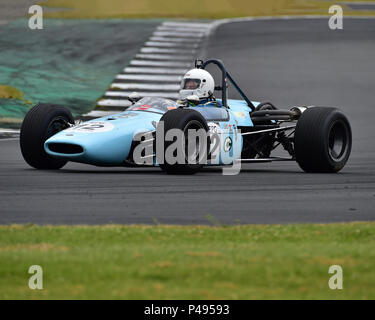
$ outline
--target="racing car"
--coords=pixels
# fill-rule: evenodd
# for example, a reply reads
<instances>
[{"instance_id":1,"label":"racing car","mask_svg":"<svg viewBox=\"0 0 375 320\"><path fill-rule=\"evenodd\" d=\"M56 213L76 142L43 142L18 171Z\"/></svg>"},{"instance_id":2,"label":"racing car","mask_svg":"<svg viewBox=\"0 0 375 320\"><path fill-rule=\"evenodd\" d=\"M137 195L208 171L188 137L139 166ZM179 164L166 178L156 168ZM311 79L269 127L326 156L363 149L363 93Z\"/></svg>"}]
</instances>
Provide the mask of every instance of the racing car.
<instances>
[{"instance_id":1,"label":"racing car","mask_svg":"<svg viewBox=\"0 0 375 320\"><path fill-rule=\"evenodd\" d=\"M220 60L211 59L206 61L195 60L195 68L186 73L182 80L179 100L150 97L140 97L135 93L129 96L132 105L120 113L79 123L75 121L70 111L62 106L50 104L38 104L27 113L22 124L20 136L20 145L22 154L25 160L32 168L52 170L60 169L69 161L101 166L157 166L169 174L194 174L206 166L228 166L237 163L251 163L281 161L296 161L303 171L313 173L334 173L340 171L345 165L351 152L352 140L351 128L348 119L339 109L330 107L296 106L289 109L279 109L269 102L260 103L250 100L234 80ZM165 161L166 152L173 145L181 151L177 161ZM208 66L217 67L221 78L221 85L215 86L213 77L207 70ZM188 133L192 130L199 130L207 133L207 138L188 140ZM243 99L228 99L228 86L233 86ZM181 133L182 139L167 137L170 130L176 130ZM284 156L276 155L276 150L282 148ZM214 97L214 91L221 92L221 99ZM139 154L139 147L143 144L148 144ZM198 150L203 152L206 157L200 157ZM213 153L213 144L217 147Z\"/></svg>"}]
</instances>

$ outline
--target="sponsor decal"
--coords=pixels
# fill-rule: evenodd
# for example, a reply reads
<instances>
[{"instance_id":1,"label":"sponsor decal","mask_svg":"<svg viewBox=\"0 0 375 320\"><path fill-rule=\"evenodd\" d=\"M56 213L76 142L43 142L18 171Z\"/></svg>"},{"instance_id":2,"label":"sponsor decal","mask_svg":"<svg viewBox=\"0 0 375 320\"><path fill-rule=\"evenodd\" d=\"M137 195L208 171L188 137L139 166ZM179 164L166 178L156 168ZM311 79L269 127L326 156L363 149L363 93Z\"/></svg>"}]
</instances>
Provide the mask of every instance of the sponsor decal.
<instances>
[{"instance_id":1,"label":"sponsor decal","mask_svg":"<svg viewBox=\"0 0 375 320\"><path fill-rule=\"evenodd\" d=\"M227 137L224 142L224 150L225 152L229 152L231 150L232 146L232 139L229 137Z\"/></svg>"},{"instance_id":2,"label":"sponsor decal","mask_svg":"<svg viewBox=\"0 0 375 320\"><path fill-rule=\"evenodd\" d=\"M231 125L233 124L224 124L223 127L224 129L230 132L233 132L234 126Z\"/></svg>"},{"instance_id":3,"label":"sponsor decal","mask_svg":"<svg viewBox=\"0 0 375 320\"><path fill-rule=\"evenodd\" d=\"M65 132L73 132L88 133L92 133L105 132L110 131L114 129L114 125L112 123L108 122L101 121L95 122L89 122L78 125L65 130Z\"/></svg>"},{"instance_id":4,"label":"sponsor decal","mask_svg":"<svg viewBox=\"0 0 375 320\"><path fill-rule=\"evenodd\" d=\"M147 110L152 107L150 106L152 105L144 104L146 105L142 105L138 107L136 107L132 110Z\"/></svg>"},{"instance_id":5,"label":"sponsor decal","mask_svg":"<svg viewBox=\"0 0 375 320\"><path fill-rule=\"evenodd\" d=\"M245 113L241 112L236 111L238 112L233 112L234 115L240 118L246 118L246 117Z\"/></svg>"}]
</instances>

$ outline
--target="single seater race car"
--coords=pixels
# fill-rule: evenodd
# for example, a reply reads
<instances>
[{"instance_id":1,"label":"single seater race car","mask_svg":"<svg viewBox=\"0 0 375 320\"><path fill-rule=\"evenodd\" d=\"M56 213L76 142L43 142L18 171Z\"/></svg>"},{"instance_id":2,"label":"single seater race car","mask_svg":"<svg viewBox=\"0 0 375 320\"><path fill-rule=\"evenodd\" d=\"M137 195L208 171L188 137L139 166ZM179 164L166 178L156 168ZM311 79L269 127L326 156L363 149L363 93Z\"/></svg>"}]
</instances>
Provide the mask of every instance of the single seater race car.
<instances>
[{"instance_id":1,"label":"single seater race car","mask_svg":"<svg viewBox=\"0 0 375 320\"><path fill-rule=\"evenodd\" d=\"M331 173L341 171L350 156L352 141L351 128L347 118L339 109L328 107L293 107L288 110L280 110L270 103L259 103L250 100L232 78L220 60L213 59L205 62L201 60L196 61L194 70L205 70L208 65L214 65L219 69L221 76L221 85L214 88L221 92L221 99L216 99L211 92L208 99L202 101L192 94L182 101L174 101L169 99L149 97L140 98L134 95L128 99L134 103L128 109L120 113L76 124L68 108L51 104L38 104L27 113L21 127L20 144L23 157L28 164L37 169L60 169L69 161L89 164L97 166L134 166L143 165L160 166L162 170L172 174L192 174L197 172L204 166L217 165L215 166L232 165L236 162L244 163L282 161L296 161L305 172L322 172ZM177 128L186 139L191 129L207 132L207 140L167 139L168 131ZM173 144L182 150L182 161L163 161L167 151ZM236 100L227 98L227 88L230 83L244 99ZM148 153L143 150L140 154L142 162L137 161L135 155L137 147L148 142ZM281 147L286 156L274 156L276 147ZM219 136L214 158L213 147L215 134ZM205 155L203 163L197 150L204 150Z\"/></svg>"}]
</instances>

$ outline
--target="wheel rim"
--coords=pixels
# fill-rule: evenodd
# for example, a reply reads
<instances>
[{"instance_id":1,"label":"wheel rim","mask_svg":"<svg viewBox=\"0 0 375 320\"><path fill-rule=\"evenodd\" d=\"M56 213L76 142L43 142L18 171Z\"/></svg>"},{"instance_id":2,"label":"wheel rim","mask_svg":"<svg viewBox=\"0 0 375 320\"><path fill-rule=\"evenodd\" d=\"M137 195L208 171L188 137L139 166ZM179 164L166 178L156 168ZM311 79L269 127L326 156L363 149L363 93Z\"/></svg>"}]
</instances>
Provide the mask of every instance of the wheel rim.
<instances>
[{"instance_id":1,"label":"wheel rim","mask_svg":"<svg viewBox=\"0 0 375 320\"><path fill-rule=\"evenodd\" d=\"M59 132L68 128L69 126L67 120L62 117L55 117L50 123L46 132L46 135L45 140L49 139L50 137Z\"/></svg>"},{"instance_id":2,"label":"wheel rim","mask_svg":"<svg viewBox=\"0 0 375 320\"><path fill-rule=\"evenodd\" d=\"M349 144L349 131L346 125L343 121L337 121L333 123L330 129L328 143L329 153L331 157L334 161L340 161L345 158L348 152Z\"/></svg>"},{"instance_id":3,"label":"wheel rim","mask_svg":"<svg viewBox=\"0 0 375 320\"><path fill-rule=\"evenodd\" d=\"M205 157L205 153L203 149L201 144L199 143L199 139L197 138L191 141L190 141L188 132L190 131L188 130L194 130L205 129L203 125L200 121L194 120L190 121L184 128L184 141L185 161L189 164L200 164Z\"/></svg>"}]
</instances>

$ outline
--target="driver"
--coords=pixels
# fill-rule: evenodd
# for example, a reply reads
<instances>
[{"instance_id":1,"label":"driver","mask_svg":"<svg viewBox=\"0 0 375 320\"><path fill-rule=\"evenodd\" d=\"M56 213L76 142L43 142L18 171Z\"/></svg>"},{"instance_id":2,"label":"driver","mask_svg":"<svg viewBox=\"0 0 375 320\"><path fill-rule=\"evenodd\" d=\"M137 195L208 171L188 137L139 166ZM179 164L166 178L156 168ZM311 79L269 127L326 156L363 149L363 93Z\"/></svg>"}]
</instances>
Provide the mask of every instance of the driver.
<instances>
[{"instance_id":1,"label":"driver","mask_svg":"<svg viewBox=\"0 0 375 320\"><path fill-rule=\"evenodd\" d=\"M205 70L196 68L187 72L184 76L181 83L181 89L179 93L179 100L185 100L189 96L194 95L198 96L201 103L207 101L212 97L214 90L215 85L214 80L210 73Z\"/></svg>"}]
</instances>

